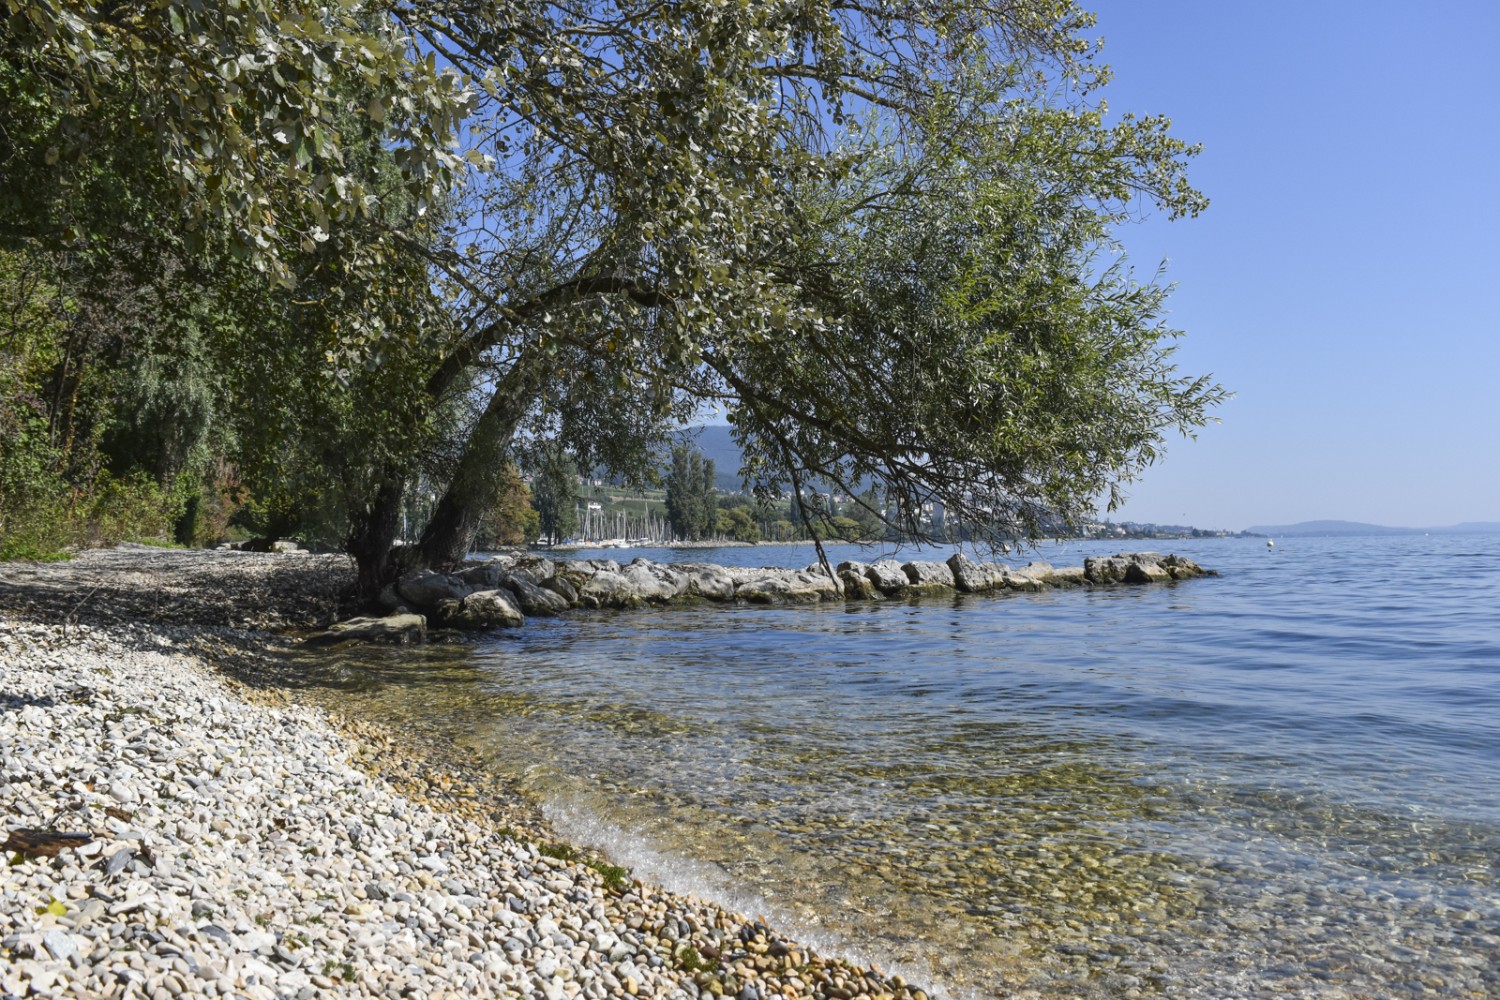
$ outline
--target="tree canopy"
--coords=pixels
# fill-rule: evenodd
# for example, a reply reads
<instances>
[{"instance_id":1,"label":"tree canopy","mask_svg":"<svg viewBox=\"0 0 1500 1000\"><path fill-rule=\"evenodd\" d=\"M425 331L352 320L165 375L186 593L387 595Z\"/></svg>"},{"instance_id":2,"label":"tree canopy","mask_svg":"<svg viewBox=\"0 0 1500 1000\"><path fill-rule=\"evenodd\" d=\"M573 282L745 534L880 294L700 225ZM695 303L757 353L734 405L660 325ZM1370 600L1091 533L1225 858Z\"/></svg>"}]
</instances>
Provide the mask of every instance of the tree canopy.
<instances>
[{"instance_id":1,"label":"tree canopy","mask_svg":"<svg viewBox=\"0 0 1500 1000\"><path fill-rule=\"evenodd\" d=\"M1137 210L1193 215L1206 204L1184 175L1194 149L1170 135L1165 118L1107 118L1096 91L1109 79L1090 34L1093 18L1069 0L619 0L562 4L469 0L383 5L260 0L1 3L8 16L0 29L0 179L45 195L0 200L0 234L11 244L55 254L128 242L147 217L187 259L265 275L266 294L204 364L224 373L224 403L247 431L237 461L295 473L347 448L334 489L321 471L291 506L333 505L370 588L413 560L435 565L460 559L501 490L504 464L521 450L565 447L581 466L645 475L676 426L709 403L728 413L754 485L766 490L825 481L851 494L875 485L898 520L936 500L967 524L1024 536L1045 516L1079 516L1158 456L1166 431L1201 425L1223 391L1172 369L1162 285L1137 281L1119 259L1116 230ZM422 538L391 561L404 496L421 487L436 498ZM275 364L294 365L296 393L262 400L246 388L259 346ZM127 187L145 208L97 207L99 185ZM274 317L272 338L255 329L255 312Z\"/></svg>"}]
</instances>

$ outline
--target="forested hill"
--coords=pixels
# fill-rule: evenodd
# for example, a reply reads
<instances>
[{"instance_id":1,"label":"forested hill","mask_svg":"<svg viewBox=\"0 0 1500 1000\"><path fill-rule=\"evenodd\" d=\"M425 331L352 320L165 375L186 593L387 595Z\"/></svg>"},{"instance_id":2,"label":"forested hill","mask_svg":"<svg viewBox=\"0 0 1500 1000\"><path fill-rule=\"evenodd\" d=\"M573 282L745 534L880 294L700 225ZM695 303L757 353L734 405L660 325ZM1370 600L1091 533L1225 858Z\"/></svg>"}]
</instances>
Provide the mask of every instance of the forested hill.
<instances>
[{"instance_id":1,"label":"forested hill","mask_svg":"<svg viewBox=\"0 0 1500 1000\"><path fill-rule=\"evenodd\" d=\"M1500 522L1469 522L1443 527L1395 527L1341 520L1317 520L1285 525L1259 525L1246 529L1251 534L1281 537L1358 536L1418 534L1477 534L1500 533Z\"/></svg>"}]
</instances>

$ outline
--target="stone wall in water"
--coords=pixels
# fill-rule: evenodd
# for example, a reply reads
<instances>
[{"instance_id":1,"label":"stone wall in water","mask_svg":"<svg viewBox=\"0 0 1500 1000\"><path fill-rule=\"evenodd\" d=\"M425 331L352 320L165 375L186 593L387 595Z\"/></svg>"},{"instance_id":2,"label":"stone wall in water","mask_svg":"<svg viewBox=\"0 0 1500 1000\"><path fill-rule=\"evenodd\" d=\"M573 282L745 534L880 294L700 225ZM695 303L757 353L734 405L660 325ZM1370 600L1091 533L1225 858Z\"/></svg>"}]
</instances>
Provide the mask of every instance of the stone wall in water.
<instances>
[{"instance_id":1,"label":"stone wall in water","mask_svg":"<svg viewBox=\"0 0 1500 1000\"><path fill-rule=\"evenodd\" d=\"M641 557L626 565L607 559L555 560L533 553L502 555L452 574L425 572L404 577L381 594L378 603L386 617L354 619L332 627L320 640L375 639L410 641L420 639L429 623L444 628L483 629L520 626L527 616L557 614L573 608L625 608L707 601L776 604L905 598L956 593L984 593L1161 583L1216 574L1181 556L1146 552L1085 559L1083 567L1056 568L1041 561L1015 567L1000 563L979 563L960 553L943 562L882 560L872 563L842 562L831 575L817 563L804 569L728 567L704 563L654 563Z\"/></svg>"}]
</instances>

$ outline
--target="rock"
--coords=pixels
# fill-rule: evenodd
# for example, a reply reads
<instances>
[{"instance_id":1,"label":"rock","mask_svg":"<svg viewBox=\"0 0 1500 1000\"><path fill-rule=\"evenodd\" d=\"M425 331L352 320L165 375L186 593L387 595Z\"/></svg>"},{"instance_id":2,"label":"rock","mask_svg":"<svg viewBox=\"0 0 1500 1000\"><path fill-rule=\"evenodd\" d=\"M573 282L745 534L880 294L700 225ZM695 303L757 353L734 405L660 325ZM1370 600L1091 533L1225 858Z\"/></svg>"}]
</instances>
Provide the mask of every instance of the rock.
<instances>
[{"instance_id":1,"label":"rock","mask_svg":"<svg viewBox=\"0 0 1500 1000\"><path fill-rule=\"evenodd\" d=\"M1136 584L1166 582L1172 579L1171 574L1158 563L1140 562L1134 562L1126 567L1125 579L1127 583Z\"/></svg>"},{"instance_id":2,"label":"rock","mask_svg":"<svg viewBox=\"0 0 1500 1000\"><path fill-rule=\"evenodd\" d=\"M674 564L673 569L685 578L685 595L717 601L731 600L735 595L736 584L730 572L721 566L709 564L690 563L686 564Z\"/></svg>"},{"instance_id":3,"label":"rock","mask_svg":"<svg viewBox=\"0 0 1500 1000\"><path fill-rule=\"evenodd\" d=\"M515 573L506 576L502 582L505 588L513 593L522 612L527 615L554 615L566 610L570 607L569 601L556 591L539 586L527 576Z\"/></svg>"},{"instance_id":4,"label":"rock","mask_svg":"<svg viewBox=\"0 0 1500 1000\"><path fill-rule=\"evenodd\" d=\"M398 591L395 582L384 587L373 603L374 608L387 615L394 613L407 606Z\"/></svg>"},{"instance_id":5,"label":"rock","mask_svg":"<svg viewBox=\"0 0 1500 1000\"><path fill-rule=\"evenodd\" d=\"M1052 569L1045 577L1045 582L1052 587L1073 587L1086 585L1088 580L1083 567L1076 566Z\"/></svg>"},{"instance_id":6,"label":"rock","mask_svg":"<svg viewBox=\"0 0 1500 1000\"><path fill-rule=\"evenodd\" d=\"M952 576L954 586L962 592L985 593L994 590L999 584L1005 567L992 564L978 564L963 553L959 552L954 554L945 562Z\"/></svg>"},{"instance_id":7,"label":"rock","mask_svg":"<svg viewBox=\"0 0 1500 1000\"><path fill-rule=\"evenodd\" d=\"M1173 580L1189 579L1208 576L1218 576L1215 571L1203 569L1198 563L1173 553L1164 557L1159 563L1171 576Z\"/></svg>"},{"instance_id":8,"label":"rock","mask_svg":"<svg viewBox=\"0 0 1500 1000\"><path fill-rule=\"evenodd\" d=\"M836 571L844 588L846 600L877 599L881 594L867 575L869 568L866 564L856 561L846 561L839 564Z\"/></svg>"},{"instance_id":9,"label":"rock","mask_svg":"<svg viewBox=\"0 0 1500 1000\"><path fill-rule=\"evenodd\" d=\"M495 589L470 593L457 602L445 601L441 606L443 613L443 623L449 627L468 629L482 629L500 627L516 627L524 624L524 615L515 605L508 591Z\"/></svg>"},{"instance_id":10,"label":"rock","mask_svg":"<svg viewBox=\"0 0 1500 1000\"><path fill-rule=\"evenodd\" d=\"M352 641L381 642L399 644L419 643L425 638L427 621L423 615L406 613L389 615L385 617L358 617L334 624L321 634L310 637L305 641L313 646Z\"/></svg>"},{"instance_id":11,"label":"rock","mask_svg":"<svg viewBox=\"0 0 1500 1000\"><path fill-rule=\"evenodd\" d=\"M511 567L513 561L510 557L500 556L477 564L458 574L460 580L479 590L492 589L501 586Z\"/></svg>"},{"instance_id":12,"label":"rock","mask_svg":"<svg viewBox=\"0 0 1500 1000\"><path fill-rule=\"evenodd\" d=\"M541 586L563 598L569 607L579 606L581 600L576 587L560 574L555 574L542 582Z\"/></svg>"},{"instance_id":13,"label":"rock","mask_svg":"<svg viewBox=\"0 0 1500 1000\"><path fill-rule=\"evenodd\" d=\"M736 587L735 595L737 599L753 603L814 603L826 600L835 600L843 598L843 588L840 583L821 571L762 569L753 572L750 578Z\"/></svg>"},{"instance_id":14,"label":"rock","mask_svg":"<svg viewBox=\"0 0 1500 1000\"><path fill-rule=\"evenodd\" d=\"M1208 575L1202 568L1192 561L1176 555L1163 555L1153 552L1122 553L1109 557L1085 559L1084 572L1089 582L1096 584L1128 583L1133 584L1157 583Z\"/></svg>"},{"instance_id":15,"label":"rock","mask_svg":"<svg viewBox=\"0 0 1500 1000\"><path fill-rule=\"evenodd\" d=\"M431 572L423 572L401 579L396 585L397 594L405 601L420 609L436 608L440 602L447 600L461 600L473 591L474 587L456 576Z\"/></svg>"},{"instance_id":16,"label":"rock","mask_svg":"<svg viewBox=\"0 0 1500 1000\"><path fill-rule=\"evenodd\" d=\"M904 592L911 584L900 563L889 558L872 563L865 571L865 575L879 592L888 596Z\"/></svg>"},{"instance_id":17,"label":"rock","mask_svg":"<svg viewBox=\"0 0 1500 1000\"><path fill-rule=\"evenodd\" d=\"M290 554L297 553L305 554L305 551L295 542L287 540L278 540L270 543L269 550L274 553Z\"/></svg>"},{"instance_id":18,"label":"rock","mask_svg":"<svg viewBox=\"0 0 1500 1000\"><path fill-rule=\"evenodd\" d=\"M536 554L527 554L513 560L508 572L512 576L521 576L525 577L538 586L545 585L558 571L557 563L550 559Z\"/></svg>"},{"instance_id":19,"label":"rock","mask_svg":"<svg viewBox=\"0 0 1500 1000\"><path fill-rule=\"evenodd\" d=\"M605 560L615 570L597 569L578 586L579 603L586 608L624 608L640 602L631 581L618 571L618 564Z\"/></svg>"},{"instance_id":20,"label":"rock","mask_svg":"<svg viewBox=\"0 0 1500 1000\"><path fill-rule=\"evenodd\" d=\"M1003 589L1033 592L1038 592L1051 588L1052 567L1046 563L1033 562L1017 568L1001 566L997 583Z\"/></svg>"},{"instance_id":21,"label":"rock","mask_svg":"<svg viewBox=\"0 0 1500 1000\"><path fill-rule=\"evenodd\" d=\"M58 929L54 929L46 932L42 940L47 951L56 959L65 961L78 956L79 952L78 946L71 935Z\"/></svg>"},{"instance_id":22,"label":"rock","mask_svg":"<svg viewBox=\"0 0 1500 1000\"><path fill-rule=\"evenodd\" d=\"M911 589L920 591L955 590L954 574L947 564L928 561L912 561L903 565L902 569L908 580Z\"/></svg>"},{"instance_id":23,"label":"rock","mask_svg":"<svg viewBox=\"0 0 1500 1000\"><path fill-rule=\"evenodd\" d=\"M687 589L687 578L667 567L654 564L648 560L638 559L622 570L621 575L630 583L638 600L656 604L666 603L674 599Z\"/></svg>"}]
</instances>

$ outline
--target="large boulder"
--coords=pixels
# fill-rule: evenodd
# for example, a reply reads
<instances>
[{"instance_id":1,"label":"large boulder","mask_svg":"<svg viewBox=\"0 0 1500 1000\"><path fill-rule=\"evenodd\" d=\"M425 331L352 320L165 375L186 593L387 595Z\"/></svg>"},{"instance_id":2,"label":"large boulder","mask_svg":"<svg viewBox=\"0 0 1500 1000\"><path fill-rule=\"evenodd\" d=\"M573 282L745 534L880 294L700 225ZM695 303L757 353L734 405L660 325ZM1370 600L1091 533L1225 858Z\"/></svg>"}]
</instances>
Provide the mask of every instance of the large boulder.
<instances>
[{"instance_id":1,"label":"large boulder","mask_svg":"<svg viewBox=\"0 0 1500 1000\"><path fill-rule=\"evenodd\" d=\"M410 613L390 615L383 617L356 617L330 626L325 632L310 637L305 641L311 645L326 645L352 641L409 644L422 642L426 633L426 620L424 616Z\"/></svg>"},{"instance_id":2,"label":"large boulder","mask_svg":"<svg viewBox=\"0 0 1500 1000\"><path fill-rule=\"evenodd\" d=\"M555 574L542 582L541 586L561 597L570 608L580 605L580 597L576 586L561 574Z\"/></svg>"},{"instance_id":3,"label":"large boulder","mask_svg":"<svg viewBox=\"0 0 1500 1000\"><path fill-rule=\"evenodd\" d=\"M712 564L689 563L675 565L671 568L684 578L685 584L683 595L717 601L731 600L735 595L736 585L733 575L724 567Z\"/></svg>"},{"instance_id":4,"label":"large boulder","mask_svg":"<svg viewBox=\"0 0 1500 1000\"><path fill-rule=\"evenodd\" d=\"M906 576L911 590L922 592L932 592L955 589L954 573L945 563L926 561L912 561L903 565L902 569Z\"/></svg>"},{"instance_id":5,"label":"large boulder","mask_svg":"<svg viewBox=\"0 0 1500 1000\"><path fill-rule=\"evenodd\" d=\"M865 576L880 593L889 596L904 592L909 587L910 582L899 562L889 559L882 559L868 566L865 571Z\"/></svg>"},{"instance_id":6,"label":"large boulder","mask_svg":"<svg viewBox=\"0 0 1500 1000\"><path fill-rule=\"evenodd\" d=\"M514 559L507 556L499 556L471 566L457 574L458 578L478 590L493 589L501 584L509 572Z\"/></svg>"},{"instance_id":7,"label":"large boulder","mask_svg":"<svg viewBox=\"0 0 1500 1000\"><path fill-rule=\"evenodd\" d=\"M843 585L820 570L759 569L736 588L736 598L747 602L776 604L787 603L816 603L821 601L842 599Z\"/></svg>"},{"instance_id":8,"label":"large boulder","mask_svg":"<svg viewBox=\"0 0 1500 1000\"><path fill-rule=\"evenodd\" d=\"M1159 565L1168 572L1173 580L1190 579L1200 577L1218 575L1215 571L1203 569L1199 564L1184 557L1173 554L1169 554L1160 561Z\"/></svg>"},{"instance_id":9,"label":"large boulder","mask_svg":"<svg viewBox=\"0 0 1500 1000\"><path fill-rule=\"evenodd\" d=\"M839 564L836 571L843 586L846 599L851 600L872 599L882 597L881 593L867 575L870 567L859 561L846 561Z\"/></svg>"},{"instance_id":10,"label":"large boulder","mask_svg":"<svg viewBox=\"0 0 1500 1000\"><path fill-rule=\"evenodd\" d=\"M1199 565L1183 557L1152 552L1120 553L1114 556L1085 559L1084 572L1089 582L1097 584L1110 584L1125 583L1134 584L1157 583L1208 575Z\"/></svg>"},{"instance_id":11,"label":"large boulder","mask_svg":"<svg viewBox=\"0 0 1500 1000\"><path fill-rule=\"evenodd\" d=\"M618 564L611 563L616 569L612 570L597 569L577 585L580 605L587 608L624 608L640 602L633 583L619 571ZM572 577L568 576L569 582L573 582Z\"/></svg>"},{"instance_id":12,"label":"large boulder","mask_svg":"<svg viewBox=\"0 0 1500 1000\"><path fill-rule=\"evenodd\" d=\"M495 589L470 593L458 601L446 600L439 605L443 624L448 627L463 629L484 629L502 627L517 627L525 623L524 616L514 603L509 591Z\"/></svg>"},{"instance_id":13,"label":"large boulder","mask_svg":"<svg viewBox=\"0 0 1500 1000\"><path fill-rule=\"evenodd\" d=\"M688 588L687 577L668 567L655 564L646 559L637 559L621 570L620 575L626 579L634 590L637 599L646 603L661 604L674 600Z\"/></svg>"},{"instance_id":14,"label":"large boulder","mask_svg":"<svg viewBox=\"0 0 1500 1000\"><path fill-rule=\"evenodd\" d=\"M1050 564L1043 562L1032 562L1020 567L1002 567L997 584L1004 589L1031 592L1039 592L1050 588L1054 570Z\"/></svg>"},{"instance_id":15,"label":"large boulder","mask_svg":"<svg viewBox=\"0 0 1500 1000\"><path fill-rule=\"evenodd\" d=\"M1005 567L992 564L978 564L960 551L950 556L946 563L956 589L964 592L983 593L994 590L1000 583Z\"/></svg>"},{"instance_id":16,"label":"large boulder","mask_svg":"<svg viewBox=\"0 0 1500 1000\"><path fill-rule=\"evenodd\" d=\"M535 554L527 554L518 557L512 561L508 571L511 576L524 576L534 584L543 585L557 573L557 565L551 559Z\"/></svg>"},{"instance_id":17,"label":"large boulder","mask_svg":"<svg viewBox=\"0 0 1500 1000\"><path fill-rule=\"evenodd\" d=\"M1049 586L1058 588L1083 586L1089 583L1084 567L1078 566L1072 566L1053 569L1045 575L1045 581Z\"/></svg>"},{"instance_id":18,"label":"large boulder","mask_svg":"<svg viewBox=\"0 0 1500 1000\"><path fill-rule=\"evenodd\" d=\"M566 610L570 607L569 601L553 590L539 586L527 577L519 574L510 574L503 579L503 586L514 595L516 603L525 615L554 615Z\"/></svg>"},{"instance_id":19,"label":"large boulder","mask_svg":"<svg viewBox=\"0 0 1500 1000\"><path fill-rule=\"evenodd\" d=\"M407 604L426 610L434 608L445 600L461 600L476 589L473 585L456 576L432 572L422 572L404 578L396 583L396 594Z\"/></svg>"}]
</instances>

